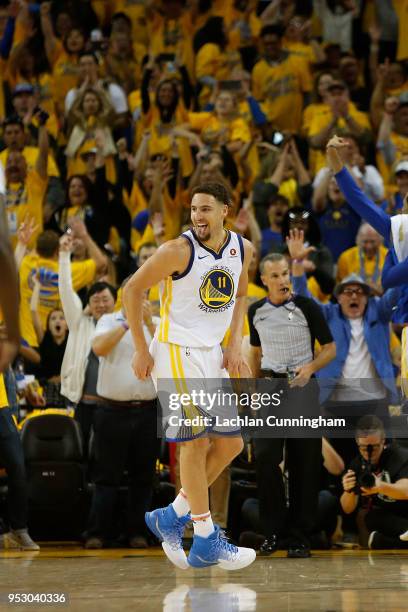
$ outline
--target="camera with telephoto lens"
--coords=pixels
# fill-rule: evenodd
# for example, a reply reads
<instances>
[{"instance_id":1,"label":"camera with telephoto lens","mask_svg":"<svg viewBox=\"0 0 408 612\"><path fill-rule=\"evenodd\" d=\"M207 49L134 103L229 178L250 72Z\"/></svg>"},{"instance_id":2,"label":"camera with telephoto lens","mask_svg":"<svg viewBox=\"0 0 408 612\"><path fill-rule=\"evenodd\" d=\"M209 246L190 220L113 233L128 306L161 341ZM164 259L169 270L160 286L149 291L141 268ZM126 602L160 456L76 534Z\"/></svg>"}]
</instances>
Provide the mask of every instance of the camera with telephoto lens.
<instances>
[{"instance_id":1,"label":"camera with telephoto lens","mask_svg":"<svg viewBox=\"0 0 408 612\"><path fill-rule=\"evenodd\" d=\"M368 459L361 457L360 460L361 461L360 466L356 474L356 485L353 490L357 495L360 491L361 487L366 488L372 488L375 484L375 477L371 460L372 455L373 451L373 445L369 444L367 446L367 451Z\"/></svg>"}]
</instances>

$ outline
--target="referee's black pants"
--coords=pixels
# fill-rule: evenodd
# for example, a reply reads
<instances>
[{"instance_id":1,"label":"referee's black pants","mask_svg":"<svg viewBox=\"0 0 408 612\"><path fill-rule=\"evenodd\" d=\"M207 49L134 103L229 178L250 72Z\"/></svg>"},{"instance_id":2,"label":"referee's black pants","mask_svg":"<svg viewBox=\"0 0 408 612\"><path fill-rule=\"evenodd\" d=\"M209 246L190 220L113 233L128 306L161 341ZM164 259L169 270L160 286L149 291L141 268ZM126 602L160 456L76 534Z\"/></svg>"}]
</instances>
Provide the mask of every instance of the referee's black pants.
<instances>
[{"instance_id":1,"label":"referee's black pants","mask_svg":"<svg viewBox=\"0 0 408 612\"><path fill-rule=\"evenodd\" d=\"M279 537L285 535L296 541L308 544L308 537L314 529L317 517L321 462L321 439L307 439L287 438L287 466L289 474L289 510L286 506L286 496L282 471L279 466L283 458L284 438L273 439L259 438L254 441L259 503L260 522L264 535L268 538L275 534Z\"/></svg>"},{"instance_id":2,"label":"referee's black pants","mask_svg":"<svg viewBox=\"0 0 408 612\"><path fill-rule=\"evenodd\" d=\"M144 516L151 503L156 461L159 453L160 441L157 436L157 404L155 400L137 406L101 405L94 412L94 437L93 452L95 485L87 535L97 536L104 540L110 540L116 538L115 519L119 490L119 486L123 483L125 467L128 471L129 481L129 490L127 504L127 538L145 534Z\"/></svg>"},{"instance_id":3,"label":"referee's black pants","mask_svg":"<svg viewBox=\"0 0 408 612\"><path fill-rule=\"evenodd\" d=\"M274 535L288 537L289 542L309 544L309 536L313 531L317 521L318 499L321 478L322 448L321 438L300 438L290 437L286 438L287 458L286 466L289 473L288 499L290 508L287 508L286 497L283 475L279 465L282 461L285 438L275 438L255 437L254 442L259 503L260 524L264 534L268 538ZM286 400L291 406L291 412L310 417L319 415L318 389L314 379L312 383L303 388L289 389Z\"/></svg>"}]
</instances>

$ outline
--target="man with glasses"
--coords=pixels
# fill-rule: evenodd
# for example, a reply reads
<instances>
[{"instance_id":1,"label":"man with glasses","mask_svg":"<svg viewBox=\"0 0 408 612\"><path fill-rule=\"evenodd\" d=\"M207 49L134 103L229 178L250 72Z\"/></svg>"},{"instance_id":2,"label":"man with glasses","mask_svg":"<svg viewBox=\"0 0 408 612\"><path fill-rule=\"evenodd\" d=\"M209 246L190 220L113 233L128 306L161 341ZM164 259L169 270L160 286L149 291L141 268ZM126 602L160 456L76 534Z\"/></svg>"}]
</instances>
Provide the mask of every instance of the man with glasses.
<instances>
[{"instance_id":1,"label":"man with glasses","mask_svg":"<svg viewBox=\"0 0 408 612\"><path fill-rule=\"evenodd\" d=\"M343 491L340 500L341 507L346 514L352 513L359 507L367 510L364 517L365 525L369 533L368 547L373 549L396 548L408 548L408 479L408 450L400 447L395 443L390 445L386 444L384 427L380 419L371 415L367 415L358 421L356 429L356 439L359 455L353 459L342 479ZM370 486L361 478L362 473L367 471L372 474Z\"/></svg>"},{"instance_id":2,"label":"man with glasses","mask_svg":"<svg viewBox=\"0 0 408 612\"><path fill-rule=\"evenodd\" d=\"M329 415L346 418L349 427L354 427L359 417L369 414L376 414L387 425L388 403L398 403L398 397L390 350L390 321L399 297L399 289L387 290L382 297L373 297L368 284L357 274L351 274L338 283L334 291L337 303L320 304L336 344L337 351L336 358L316 374L320 385L320 399ZM291 231L287 241L292 261L293 285L295 292L309 297L303 263L309 249L303 246L303 232L295 229ZM355 449L353 439L333 439L333 444L347 464L354 455Z\"/></svg>"}]
</instances>

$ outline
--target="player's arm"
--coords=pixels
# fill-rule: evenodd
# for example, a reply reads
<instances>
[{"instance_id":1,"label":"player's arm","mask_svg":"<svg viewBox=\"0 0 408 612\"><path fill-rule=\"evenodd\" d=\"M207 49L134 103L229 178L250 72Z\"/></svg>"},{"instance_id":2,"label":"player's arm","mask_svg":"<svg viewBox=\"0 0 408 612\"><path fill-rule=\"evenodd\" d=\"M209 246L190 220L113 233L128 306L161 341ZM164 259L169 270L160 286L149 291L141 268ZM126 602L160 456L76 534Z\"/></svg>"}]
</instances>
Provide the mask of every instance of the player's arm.
<instances>
[{"instance_id":1,"label":"player's arm","mask_svg":"<svg viewBox=\"0 0 408 612\"><path fill-rule=\"evenodd\" d=\"M391 233L391 222L389 216L379 207L370 200L367 197L358 186L353 178L345 166L341 156L341 150L347 146L346 142L335 135L328 143L326 149L326 156L328 165L334 174L338 185L345 197L348 203L354 210L358 214L371 225L383 236L387 243Z\"/></svg>"},{"instance_id":2,"label":"player's arm","mask_svg":"<svg viewBox=\"0 0 408 612\"><path fill-rule=\"evenodd\" d=\"M143 303L144 293L153 286L175 273L182 273L187 268L191 253L190 245L183 237L164 243L134 274L123 290L123 302L126 311L126 315L135 345L136 353L133 365L136 376L141 379L147 378L150 374L153 366L153 361L150 355L143 331Z\"/></svg>"},{"instance_id":3,"label":"player's arm","mask_svg":"<svg viewBox=\"0 0 408 612\"><path fill-rule=\"evenodd\" d=\"M223 367L227 368L231 375L250 376L250 372L247 364L243 361L241 353L242 339L242 334L244 319L247 309L247 303L246 299L248 288L248 271L253 252L253 245L247 240L243 238L244 248L244 258L243 267L240 275L233 314L230 327L230 335L228 344L224 352Z\"/></svg>"}]
</instances>

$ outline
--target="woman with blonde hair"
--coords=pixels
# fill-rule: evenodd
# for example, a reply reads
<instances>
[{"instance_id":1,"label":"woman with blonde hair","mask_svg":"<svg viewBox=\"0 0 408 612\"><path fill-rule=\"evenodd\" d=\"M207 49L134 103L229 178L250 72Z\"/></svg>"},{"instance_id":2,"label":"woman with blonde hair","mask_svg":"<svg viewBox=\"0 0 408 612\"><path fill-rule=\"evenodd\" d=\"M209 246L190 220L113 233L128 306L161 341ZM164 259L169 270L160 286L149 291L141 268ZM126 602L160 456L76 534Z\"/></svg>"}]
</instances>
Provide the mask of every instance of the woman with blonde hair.
<instances>
[{"instance_id":1,"label":"woman with blonde hair","mask_svg":"<svg viewBox=\"0 0 408 612\"><path fill-rule=\"evenodd\" d=\"M87 171L84 162L81 158L82 153L95 146L95 141L101 139L104 144L103 155L106 161L107 180L114 180L114 164L113 157L117 151L112 137L111 126L115 113L107 95L101 86L89 87L86 80L81 87L68 115L68 130L69 136L65 154L68 159L68 178L74 174L82 174Z\"/></svg>"}]
</instances>

